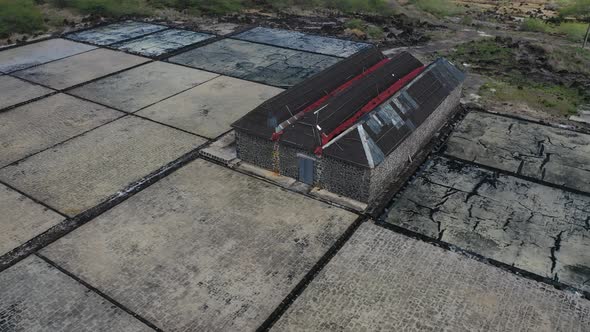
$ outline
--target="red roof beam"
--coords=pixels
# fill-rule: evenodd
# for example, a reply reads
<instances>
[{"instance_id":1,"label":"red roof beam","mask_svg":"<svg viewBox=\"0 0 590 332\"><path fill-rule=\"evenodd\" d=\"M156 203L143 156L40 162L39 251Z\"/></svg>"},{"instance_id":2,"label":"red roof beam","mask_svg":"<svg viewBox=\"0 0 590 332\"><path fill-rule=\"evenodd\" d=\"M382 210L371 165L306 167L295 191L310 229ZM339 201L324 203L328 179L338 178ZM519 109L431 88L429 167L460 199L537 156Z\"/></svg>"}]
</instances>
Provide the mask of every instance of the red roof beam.
<instances>
[{"instance_id":1,"label":"red roof beam","mask_svg":"<svg viewBox=\"0 0 590 332\"><path fill-rule=\"evenodd\" d=\"M373 99L356 113L341 124L327 135L322 132L322 146L316 148L315 153L321 155L323 147L335 137L352 126L364 115L368 113L386 101L390 98L408 83L415 78L427 67L423 66L417 68L396 82L383 92Z\"/></svg>"},{"instance_id":2,"label":"red roof beam","mask_svg":"<svg viewBox=\"0 0 590 332\"><path fill-rule=\"evenodd\" d=\"M272 140L275 141L279 139L283 129L287 126L295 122L306 113L307 113L316 109L333 96L338 93L345 90L356 82L367 76L380 68L392 59L387 58L380 61L366 70L362 73L358 75L351 79L316 101L308 106L303 110L287 120L277 126L276 131L272 136Z\"/></svg>"}]
</instances>

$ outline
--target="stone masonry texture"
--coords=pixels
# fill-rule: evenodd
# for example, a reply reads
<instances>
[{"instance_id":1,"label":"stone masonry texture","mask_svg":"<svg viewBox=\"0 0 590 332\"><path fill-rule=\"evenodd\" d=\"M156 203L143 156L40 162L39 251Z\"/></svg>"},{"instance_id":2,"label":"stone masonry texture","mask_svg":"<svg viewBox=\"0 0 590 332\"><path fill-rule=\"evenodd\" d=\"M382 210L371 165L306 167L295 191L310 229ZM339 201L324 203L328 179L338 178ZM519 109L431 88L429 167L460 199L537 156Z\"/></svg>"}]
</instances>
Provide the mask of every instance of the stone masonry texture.
<instances>
[{"instance_id":1,"label":"stone masonry texture","mask_svg":"<svg viewBox=\"0 0 590 332\"><path fill-rule=\"evenodd\" d=\"M60 93L15 108L8 111L0 112L0 167L4 166L41 151L125 115L124 113L93 103Z\"/></svg>"},{"instance_id":2,"label":"stone masonry texture","mask_svg":"<svg viewBox=\"0 0 590 332\"><path fill-rule=\"evenodd\" d=\"M0 170L0 179L69 216L74 216L102 202L137 181L203 144L206 140L144 119L129 116L117 120L77 137L62 144L27 158L19 163L8 166Z\"/></svg>"},{"instance_id":3,"label":"stone masonry texture","mask_svg":"<svg viewBox=\"0 0 590 332\"><path fill-rule=\"evenodd\" d=\"M53 90L37 85L26 82L20 79L5 75L0 75L0 109L7 108L26 101L47 95L53 92Z\"/></svg>"},{"instance_id":4,"label":"stone masonry texture","mask_svg":"<svg viewBox=\"0 0 590 332\"><path fill-rule=\"evenodd\" d=\"M19 246L53 226L57 225L64 218L58 214L46 208L15 191L1 184L0 185L0 256Z\"/></svg>"},{"instance_id":5,"label":"stone masonry texture","mask_svg":"<svg viewBox=\"0 0 590 332\"><path fill-rule=\"evenodd\" d=\"M356 215L203 160L196 160L165 178L44 249L43 253L62 267L74 273L151 322L167 331L249 331L257 329L302 278L356 219Z\"/></svg>"},{"instance_id":6,"label":"stone masonry texture","mask_svg":"<svg viewBox=\"0 0 590 332\"><path fill-rule=\"evenodd\" d=\"M86 332L141 332L153 330L125 312L36 256L31 256L8 269L0 273L0 332L26 332L30 331L47 332L65 331Z\"/></svg>"},{"instance_id":7,"label":"stone masonry texture","mask_svg":"<svg viewBox=\"0 0 590 332\"><path fill-rule=\"evenodd\" d=\"M525 279L500 269L426 243L409 238L367 222L361 226L339 252L311 283L275 325L272 331L482 331L590 331L590 302L574 294L557 290L548 285Z\"/></svg>"}]
</instances>

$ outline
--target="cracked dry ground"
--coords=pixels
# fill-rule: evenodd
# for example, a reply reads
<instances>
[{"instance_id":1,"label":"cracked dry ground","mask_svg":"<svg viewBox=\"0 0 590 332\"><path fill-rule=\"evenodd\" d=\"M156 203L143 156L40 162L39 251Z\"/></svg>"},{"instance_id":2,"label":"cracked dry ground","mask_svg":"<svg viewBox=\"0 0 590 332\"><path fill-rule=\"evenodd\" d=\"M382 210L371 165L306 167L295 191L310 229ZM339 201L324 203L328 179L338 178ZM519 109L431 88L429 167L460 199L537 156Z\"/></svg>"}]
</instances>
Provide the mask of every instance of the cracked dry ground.
<instances>
[{"instance_id":1,"label":"cracked dry ground","mask_svg":"<svg viewBox=\"0 0 590 332\"><path fill-rule=\"evenodd\" d=\"M384 221L482 256L587 292L590 288L590 196L588 192L590 149L590 135L481 112L471 112L463 121L449 139L445 150L446 156L437 156L430 160L419 174L395 200Z\"/></svg>"},{"instance_id":2,"label":"cracked dry ground","mask_svg":"<svg viewBox=\"0 0 590 332\"><path fill-rule=\"evenodd\" d=\"M321 54L309 53L262 44L257 44L235 39L226 39L171 57L170 62L221 73L242 79L249 80L273 86L287 88L320 71L338 62L340 58Z\"/></svg>"},{"instance_id":3,"label":"cracked dry ground","mask_svg":"<svg viewBox=\"0 0 590 332\"><path fill-rule=\"evenodd\" d=\"M565 130L534 123L481 112L474 112L469 114L463 123L458 127L449 140L446 153L455 157L538 180L586 193L590 193L590 136L573 131Z\"/></svg>"}]
</instances>

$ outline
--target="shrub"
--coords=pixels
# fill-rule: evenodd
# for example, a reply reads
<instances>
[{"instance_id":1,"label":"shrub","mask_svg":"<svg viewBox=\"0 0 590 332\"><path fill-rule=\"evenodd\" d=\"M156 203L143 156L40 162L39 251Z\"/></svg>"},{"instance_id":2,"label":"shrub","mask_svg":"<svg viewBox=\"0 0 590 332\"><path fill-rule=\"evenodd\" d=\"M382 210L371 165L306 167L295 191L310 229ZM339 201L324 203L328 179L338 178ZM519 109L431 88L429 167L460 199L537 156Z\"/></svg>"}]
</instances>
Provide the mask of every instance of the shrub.
<instances>
[{"instance_id":1,"label":"shrub","mask_svg":"<svg viewBox=\"0 0 590 332\"><path fill-rule=\"evenodd\" d=\"M42 30L44 30L43 18L41 12L34 4L32 0L0 0L0 36L6 37L13 33L30 33Z\"/></svg>"},{"instance_id":2,"label":"shrub","mask_svg":"<svg viewBox=\"0 0 590 332\"><path fill-rule=\"evenodd\" d=\"M540 19L528 18L522 22L521 26L521 30L525 31L540 32L548 32L552 29L551 28L546 22Z\"/></svg>"},{"instance_id":3,"label":"shrub","mask_svg":"<svg viewBox=\"0 0 590 332\"><path fill-rule=\"evenodd\" d=\"M465 25L472 25L473 23L473 18L470 16L463 16L460 21L460 24Z\"/></svg>"},{"instance_id":4,"label":"shrub","mask_svg":"<svg viewBox=\"0 0 590 332\"><path fill-rule=\"evenodd\" d=\"M373 13L386 14L391 13L392 9L388 1L384 0L327 0L319 1L307 0L312 5L318 5L326 7L331 8L337 9L343 12L358 12Z\"/></svg>"},{"instance_id":5,"label":"shrub","mask_svg":"<svg viewBox=\"0 0 590 332\"><path fill-rule=\"evenodd\" d=\"M536 19L528 18L530 19L525 19L521 25L521 29L525 31L539 32L548 33L554 33L563 35L570 40L575 42L582 41L585 36L588 26L588 25L584 23L572 22L564 22L557 25L548 23L540 19Z\"/></svg>"},{"instance_id":6,"label":"shrub","mask_svg":"<svg viewBox=\"0 0 590 332\"><path fill-rule=\"evenodd\" d=\"M375 39L381 39L385 36L384 35L383 29L377 26L369 26L366 31L367 34L370 38Z\"/></svg>"},{"instance_id":7,"label":"shrub","mask_svg":"<svg viewBox=\"0 0 590 332\"><path fill-rule=\"evenodd\" d=\"M556 27L556 32L564 35L570 40L575 42L582 41L585 36L588 26L587 24L581 23L570 22L564 23Z\"/></svg>"},{"instance_id":8,"label":"shrub","mask_svg":"<svg viewBox=\"0 0 590 332\"><path fill-rule=\"evenodd\" d=\"M524 103L533 108L545 111L545 112L556 115L567 116L576 113L579 106L588 102L588 98L582 94L578 89L559 85L538 83L534 82L509 82L494 80L481 88L480 92L484 98L494 100L501 102Z\"/></svg>"},{"instance_id":9,"label":"shrub","mask_svg":"<svg viewBox=\"0 0 590 332\"><path fill-rule=\"evenodd\" d=\"M411 3L421 10L429 13L439 17L451 16L460 14L464 12L464 10L458 6L454 4L448 0L412 0Z\"/></svg>"},{"instance_id":10,"label":"shrub","mask_svg":"<svg viewBox=\"0 0 590 332\"><path fill-rule=\"evenodd\" d=\"M143 0L57 0L64 3L66 7L72 8L77 10L84 14L88 14L107 17L114 17L116 18L124 16L137 15L147 15L151 12Z\"/></svg>"},{"instance_id":11,"label":"shrub","mask_svg":"<svg viewBox=\"0 0 590 332\"><path fill-rule=\"evenodd\" d=\"M242 8L243 0L148 0L150 5L157 8L165 8L169 7L181 10L189 11L196 14L201 12L213 14L224 14L238 11Z\"/></svg>"},{"instance_id":12,"label":"shrub","mask_svg":"<svg viewBox=\"0 0 590 332\"><path fill-rule=\"evenodd\" d=\"M554 71L561 72L561 71L584 74L590 76L590 50L584 49L577 47L542 45L547 51L548 62Z\"/></svg>"},{"instance_id":13,"label":"shrub","mask_svg":"<svg viewBox=\"0 0 590 332\"><path fill-rule=\"evenodd\" d=\"M363 30L365 26L365 22L363 20L359 19L350 19L345 22L345 27L349 29L354 29Z\"/></svg>"},{"instance_id":14,"label":"shrub","mask_svg":"<svg viewBox=\"0 0 590 332\"><path fill-rule=\"evenodd\" d=\"M393 13L393 8L388 0L259 0L253 2L263 4L274 8L281 9L286 7L295 6L306 8L322 8L333 9L348 13L369 13L385 15Z\"/></svg>"},{"instance_id":15,"label":"shrub","mask_svg":"<svg viewBox=\"0 0 590 332\"><path fill-rule=\"evenodd\" d=\"M512 49L508 48L503 44L492 38L485 38L480 40L468 42L457 46L454 52L450 54L450 58L458 62L471 61L478 61L486 64L493 68L508 68L513 65L516 58Z\"/></svg>"}]
</instances>

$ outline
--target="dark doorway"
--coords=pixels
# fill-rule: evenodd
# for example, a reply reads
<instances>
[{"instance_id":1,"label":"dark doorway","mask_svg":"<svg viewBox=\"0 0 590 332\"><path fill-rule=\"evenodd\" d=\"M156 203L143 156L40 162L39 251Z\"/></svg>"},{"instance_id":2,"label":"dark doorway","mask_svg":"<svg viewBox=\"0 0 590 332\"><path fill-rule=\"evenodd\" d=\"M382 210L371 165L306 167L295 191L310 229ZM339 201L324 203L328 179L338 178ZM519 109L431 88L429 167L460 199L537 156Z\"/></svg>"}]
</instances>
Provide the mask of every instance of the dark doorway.
<instances>
[{"instance_id":1,"label":"dark doorway","mask_svg":"<svg viewBox=\"0 0 590 332\"><path fill-rule=\"evenodd\" d=\"M299 181L307 184L312 185L314 178L314 164L315 160L312 158L304 155L298 154L299 179Z\"/></svg>"}]
</instances>

